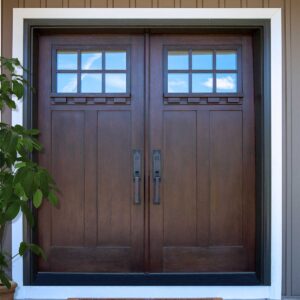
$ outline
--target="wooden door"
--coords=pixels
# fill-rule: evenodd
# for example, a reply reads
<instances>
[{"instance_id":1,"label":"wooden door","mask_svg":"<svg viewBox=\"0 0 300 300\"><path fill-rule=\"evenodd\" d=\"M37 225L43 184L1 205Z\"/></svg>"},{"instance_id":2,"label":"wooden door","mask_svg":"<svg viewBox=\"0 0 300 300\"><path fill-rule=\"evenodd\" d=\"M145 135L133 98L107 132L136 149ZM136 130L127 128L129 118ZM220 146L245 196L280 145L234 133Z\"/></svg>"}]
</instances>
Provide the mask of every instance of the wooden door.
<instances>
[{"instance_id":1,"label":"wooden door","mask_svg":"<svg viewBox=\"0 0 300 300\"><path fill-rule=\"evenodd\" d=\"M255 154L252 52L251 37L246 35L150 34L149 43L144 43L144 34L52 34L39 37L38 125L41 132L40 139L45 148L39 160L54 176L60 190L58 210L45 203L38 215L38 242L46 250L48 261L39 260L38 270L42 272L119 273L159 273L250 272L255 271ZM149 104L145 104L149 94Z\"/></svg>"},{"instance_id":2,"label":"wooden door","mask_svg":"<svg viewBox=\"0 0 300 300\"><path fill-rule=\"evenodd\" d=\"M45 148L38 160L53 174L60 191L58 208L52 208L46 203L38 213L38 241L45 251L48 257L47 261L39 260L38 271L57 272L131 272L144 271L144 190L143 164L141 160L139 177L137 182L139 200L134 194L135 188L133 178L133 150L139 150L142 156L144 152L144 35L127 34L80 34L67 35L43 35L39 39L38 126L41 132L40 139Z\"/></svg>"},{"instance_id":3,"label":"wooden door","mask_svg":"<svg viewBox=\"0 0 300 300\"><path fill-rule=\"evenodd\" d=\"M255 270L255 153L252 54L251 36L237 35L169 35L157 34L151 36L150 61L150 149L149 161L153 159L150 186L150 272L242 272ZM159 167L156 162L160 154L161 172L156 179L155 173Z\"/></svg>"}]
</instances>

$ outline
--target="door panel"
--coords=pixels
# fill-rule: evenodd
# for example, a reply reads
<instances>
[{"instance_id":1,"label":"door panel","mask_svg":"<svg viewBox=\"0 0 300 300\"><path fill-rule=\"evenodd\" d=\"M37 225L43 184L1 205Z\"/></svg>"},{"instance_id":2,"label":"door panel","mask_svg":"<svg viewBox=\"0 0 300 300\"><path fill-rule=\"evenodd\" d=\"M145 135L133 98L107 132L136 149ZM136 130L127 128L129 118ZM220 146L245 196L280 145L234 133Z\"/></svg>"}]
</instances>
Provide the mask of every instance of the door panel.
<instances>
[{"instance_id":1,"label":"door panel","mask_svg":"<svg viewBox=\"0 0 300 300\"><path fill-rule=\"evenodd\" d=\"M60 206L59 210L52 210L51 220L52 224L52 243L58 247L67 245L70 246L81 246L84 240L84 201L84 184L81 182L84 177L84 158L82 154L84 150L84 121L85 117L83 112L79 111L74 112L64 111L54 111L51 116L51 126L52 124L51 139L52 143L51 148L51 153L52 171L55 175L55 180L59 187L64 187L64 192L60 197ZM72 199L72 205L68 205L69 199ZM69 133L73 131L76 132L76 136Z\"/></svg>"},{"instance_id":2,"label":"door panel","mask_svg":"<svg viewBox=\"0 0 300 300\"><path fill-rule=\"evenodd\" d=\"M255 270L255 175L254 111L253 102L253 86L251 37L234 35L221 36L205 35L170 35L157 34L151 36L150 63L150 153L154 150L161 150L162 162L162 172L160 186L160 204L150 203L150 272L242 272ZM194 78L204 78L202 89L194 88ZM150 199L154 199L155 183L150 181ZM236 49L237 57L235 63L232 58L231 46ZM225 70L218 71L219 62ZM204 65L204 70L198 69L200 64ZM226 88L234 92L226 93ZM171 67L168 72L168 63Z\"/></svg>"},{"instance_id":3,"label":"door panel","mask_svg":"<svg viewBox=\"0 0 300 300\"><path fill-rule=\"evenodd\" d=\"M210 176L211 182L210 195L211 207L210 212L211 226L210 230L211 236L210 244L214 246L242 246L242 163L242 113L239 111L229 111L225 112L215 111L210 113L210 127L211 131L210 144L210 160L211 164L210 169Z\"/></svg>"},{"instance_id":4,"label":"door panel","mask_svg":"<svg viewBox=\"0 0 300 300\"><path fill-rule=\"evenodd\" d=\"M132 182L131 171L131 120L130 111L122 112L114 111L112 112L98 112L98 119L98 180L97 215L99 216L98 225L98 245L115 246L129 246L131 242L130 239L131 222L130 218L131 214L131 206L132 200L130 187Z\"/></svg>"},{"instance_id":5,"label":"door panel","mask_svg":"<svg viewBox=\"0 0 300 300\"><path fill-rule=\"evenodd\" d=\"M197 238L196 233L196 182L190 178L196 178L196 111L165 111L163 115L164 121L164 126L163 130L164 134L163 139L164 143L163 148L163 165L164 175L169 174L169 176L163 176L162 180L163 184L163 188L162 192L163 196L164 222L163 226L164 242L165 246L190 246L195 244Z\"/></svg>"},{"instance_id":6,"label":"door panel","mask_svg":"<svg viewBox=\"0 0 300 300\"><path fill-rule=\"evenodd\" d=\"M46 202L38 214L38 240L48 256L48 261L39 260L39 271L64 272L135 272L144 270L144 176L140 181L140 196L142 200L140 204L134 204L134 190L132 168L132 150L137 149L144 153L144 51L143 47L144 39L143 35L119 35L115 34L95 35L53 35L40 37L38 108L38 125L41 131L40 141L45 145L45 149L39 156L40 163L49 169L56 181L60 191L59 196L60 202L58 208L52 208ZM62 82L62 91L67 89L68 93L58 93L55 89L57 85L55 59L56 51L60 51L60 63L64 69L59 74L71 74L74 78L79 71L77 82ZM72 93L76 85L89 90L95 90L95 85L102 77L104 81L101 87L110 86L109 95L78 92ZM118 60L121 64L120 69L127 64L128 84L124 85L124 70L118 71ZM131 88L124 93L114 94L110 90L121 90L129 86L131 81ZM106 68L112 56L118 58L115 65ZM126 61L122 60L119 50L128 51ZM82 82L88 78L97 78L95 82ZM100 64L98 60L105 55L107 59ZM74 54L79 59L78 64L74 58ZM111 73L115 79L111 81Z\"/></svg>"}]
</instances>

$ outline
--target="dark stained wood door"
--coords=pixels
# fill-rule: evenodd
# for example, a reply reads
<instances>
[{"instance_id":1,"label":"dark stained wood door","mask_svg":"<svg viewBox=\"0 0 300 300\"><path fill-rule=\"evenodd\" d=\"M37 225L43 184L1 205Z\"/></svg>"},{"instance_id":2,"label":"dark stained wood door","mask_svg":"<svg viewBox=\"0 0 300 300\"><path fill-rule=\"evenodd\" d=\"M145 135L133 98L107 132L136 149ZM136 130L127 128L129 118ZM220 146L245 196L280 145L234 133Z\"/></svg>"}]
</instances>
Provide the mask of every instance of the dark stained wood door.
<instances>
[{"instance_id":1,"label":"dark stained wood door","mask_svg":"<svg viewBox=\"0 0 300 300\"><path fill-rule=\"evenodd\" d=\"M161 182L150 181L150 272L242 272L255 270L255 154L252 55L251 37L238 35L151 35L150 64L150 160L153 150L161 150ZM154 203L157 188L160 194L160 204Z\"/></svg>"},{"instance_id":2,"label":"dark stained wood door","mask_svg":"<svg viewBox=\"0 0 300 300\"><path fill-rule=\"evenodd\" d=\"M132 161L132 151L136 149L144 153L144 37L140 35L95 34L73 35L44 35L39 38L38 125L41 132L40 139L45 148L38 160L52 173L60 190L59 197L60 201L58 209L45 204L39 212L38 219L38 241L44 249L49 259L39 261L39 271L62 272L131 272L144 271L144 178L141 174L140 187L140 204L134 204L134 189Z\"/></svg>"},{"instance_id":3,"label":"dark stained wood door","mask_svg":"<svg viewBox=\"0 0 300 300\"><path fill-rule=\"evenodd\" d=\"M39 260L38 270L44 272L115 273L157 273L250 272L255 270L255 154L252 52L251 37L246 35L149 34L149 39L142 34L112 34L63 34L43 35L39 38L38 125L41 132L40 139L45 148L38 159L54 176L60 190L60 203L58 209L45 204L38 214L38 242L45 250L49 260ZM139 179L135 182L134 149L141 154Z\"/></svg>"}]
</instances>

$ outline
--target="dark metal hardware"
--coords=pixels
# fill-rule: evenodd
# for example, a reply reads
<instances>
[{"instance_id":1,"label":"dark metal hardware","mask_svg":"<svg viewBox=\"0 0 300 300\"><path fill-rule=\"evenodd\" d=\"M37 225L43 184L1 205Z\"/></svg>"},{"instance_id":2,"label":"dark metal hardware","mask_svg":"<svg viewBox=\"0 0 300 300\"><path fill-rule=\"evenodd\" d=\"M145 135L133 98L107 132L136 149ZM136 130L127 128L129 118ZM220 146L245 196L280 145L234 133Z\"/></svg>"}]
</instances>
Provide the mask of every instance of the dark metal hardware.
<instances>
[{"instance_id":1,"label":"dark metal hardware","mask_svg":"<svg viewBox=\"0 0 300 300\"><path fill-rule=\"evenodd\" d=\"M154 194L153 203L156 204L160 204L160 191L161 173L161 151L159 150L153 150L153 156L152 154L153 163L152 170L153 174L154 188Z\"/></svg>"},{"instance_id":2,"label":"dark metal hardware","mask_svg":"<svg viewBox=\"0 0 300 300\"><path fill-rule=\"evenodd\" d=\"M141 173L141 151L139 150L133 150L133 172L134 190L134 203L136 204L140 204L141 202L140 195L140 191Z\"/></svg>"}]
</instances>

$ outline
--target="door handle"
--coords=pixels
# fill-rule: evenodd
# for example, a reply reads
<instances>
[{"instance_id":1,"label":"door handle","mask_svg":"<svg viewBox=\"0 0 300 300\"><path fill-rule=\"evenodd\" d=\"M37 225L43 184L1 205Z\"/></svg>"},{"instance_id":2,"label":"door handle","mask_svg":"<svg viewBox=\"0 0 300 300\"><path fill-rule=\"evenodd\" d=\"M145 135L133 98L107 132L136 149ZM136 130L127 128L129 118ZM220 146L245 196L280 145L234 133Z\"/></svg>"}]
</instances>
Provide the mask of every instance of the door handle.
<instances>
[{"instance_id":1,"label":"door handle","mask_svg":"<svg viewBox=\"0 0 300 300\"><path fill-rule=\"evenodd\" d=\"M153 150L152 161L153 164L152 169L153 174L154 190L153 204L160 204L160 191L161 173L161 151L159 150Z\"/></svg>"},{"instance_id":2,"label":"door handle","mask_svg":"<svg viewBox=\"0 0 300 300\"><path fill-rule=\"evenodd\" d=\"M139 150L133 150L133 173L134 191L134 204L140 204L141 202L140 195L140 191L141 173L141 151Z\"/></svg>"}]
</instances>

